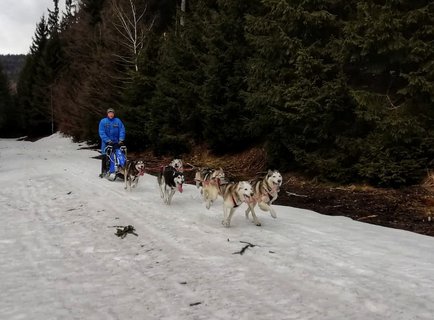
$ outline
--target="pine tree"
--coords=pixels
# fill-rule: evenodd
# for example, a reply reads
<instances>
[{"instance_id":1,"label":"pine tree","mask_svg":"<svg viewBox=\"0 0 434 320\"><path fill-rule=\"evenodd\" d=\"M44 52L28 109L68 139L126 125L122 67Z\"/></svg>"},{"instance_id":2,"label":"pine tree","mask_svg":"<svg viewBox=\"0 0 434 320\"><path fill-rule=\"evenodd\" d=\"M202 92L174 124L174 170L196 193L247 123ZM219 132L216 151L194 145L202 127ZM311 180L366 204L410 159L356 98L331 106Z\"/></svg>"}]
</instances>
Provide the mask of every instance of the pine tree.
<instances>
[{"instance_id":1,"label":"pine tree","mask_svg":"<svg viewBox=\"0 0 434 320\"><path fill-rule=\"evenodd\" d=\"M52 87L58 76L62 62L62 51L59 33L59 15L58 0L53 0L54 5L54 9L49 11L48 20L43 16L37 27L33 41L30 50L30 55L23 70L18 88L20 104L25 111L26 126L28 134L38 136L52 133L54 129L53 116L52 93Z\"/></svg>"},{"instance_id":2,"label":"pine tree","mask_svg":"<svg viewBox=\"0 0 434 320\"><path fill-rule=\"evenodd\" d=\"M160 52L160 60L159 69L155 79L155 91L151 100L147 105L147 111L146 132L152 144L152 148L159 153L165 153L172 150L173 155L180 154L188 150L189 138L192 137L191 133L200 131L201 122L196 119L201 116L197 109L198 99L200 99L200 95L198 95L198 83L204 78L201 76L200 63L189 48L185 39L174 32L164 34L164 42L161 47Z\"/></svg>"},{"instance_id":3,"label":"pine tree","mask_svg":"<svg viewBox=\"0 0 434 320\"><path fill-rule=\"evenodd\" d=\"M43 15L39 23L38 23L30 50L30 54L27 58L19 79L17 87L18 102L20 107L23 111L25 124L24 125L27 134L38 136L47 134L51 132L50 115L46 107L45 93L38 95L39 88L45 84L38 82L38 73L40 73L42 68L42 60L43 54L48 42L48 28L45 17Z\"/></svg>"},{"instance_id":4,"label":"pine tree","mask_svg":"<svg viewBox=\"0 0 434 320\"><path fill-rule=\"evenodd\" d=\"M355 18L346 25L343 44L346 60L345 70L350 79L354 79L351 83L353 97L359 103L357 113L371 129L364 141L360 162L356 166L361 176L375 184L386 185L399 185L416 183L423 177L430 162L434 157L434 147L432 143L434 136L431 128L434 123L434 49L432 44L434 40L434 4L430 1L393 1L379 2L361 1L356 7Z\"/></svg>"},{"instance_id":5,"label":"pine tree","mask_svg":"<svg viewBox=\"0 0 434 320\"><path fill-rule=\"evenodd\" d=\"M242 149L256 142L252 132L248 130L247 124L254 116L246 106L243 93L247 88L245 78L247 71L247 60L250 55L251 50L245 38L245 16L250 13L255 12L259 4L255 1L238 1L219 0L215 1L208 1L208 14L206 19L202 18L203 24L202 38L206 44L202 54L203 67L205 80L201 87L202 99L201 109L203 116L203 137L214 152L229 152Z\"/></svg>"},{"instance_id":6,"label":"pine tree","mask_svg":"<svg viewBox=\"0 0 434 320\"><path fill-rule=\"evenodd\" d=\"M48 9L48 21L47 19L48 33L51 35L59 32L59 0L53 0L54 8L53 10Z\"/></svg>"},{"instance_id":7,"label":"pine tree","mask_svg":"<svg viewBox=\"0 0 434 320\"><path fill-rule=\"evenodd\" d=\"M313 174L332 179L344 180L353 175L353 157L357 157L358 151L352 139L357 136L358 127L354 110L354 104L350 97L342 67L342 57L339 53L340 49L339 39L342 32L342 22L337 18L349 15L343 1L287 1L265 0L262 14L248 17L248 37L256 50L249 67L249 91L247 97L248 104L259 116L256 126L258 133L266 138L271 165L284 169L298 167Z\"/></svg>"},{"instance_id":8,"label":"pine tree","mask_svg":"<svg viewBox=\"0 0 434 320\"><path fill-rule=\"evenodd\" d=\"M9 92L8 80L5 74L4 74L2 65L0 63L0 134L4 137L7 132L7 125L9 121L13 121L13 119L10 119L8 115L8 111L11 107L12 101L10 91Z\"/></svg>"},{"instance_id":9,"label":"pine tree","mask_svg":"<svg viewBox=\"0 0 434 320\"><path fill-rule=\"evenodd\" d=\"M126 85L122 93L122 105L120 110L123 115L123 121L128 130L128 148L131 150L142 150L150 146L151 144L147 129L149 125L149 111L152 106L151 102L155 94L156 78L160 65L159 57L160 43L160 35L153 32L139 59L139 63L140 67L138 72L132 73L132 78L130 83Z\"/></svg>"},{"instance_id":10,"label":"pine tree","mask_svg":"<svg viewBox=\"0 0 434 320\"><path fill-rule=\"evenodd\" d=\"M72 0L65 0L65 11L63 12L62 17L60 23L60 28L61 32L63 32L73 25L73 24L77 22L76 18L77 16L77 8L75 4L74 4Z\"/></svg>"},{"instance_id":11,"label":"pine tree","mask_svg":"<svg viewBox=\"0 0 434 320\"><path fill-rule=\"evenodd\" d=\"M133 72L127 77L130 81L124 83L124 88L121 92L122 104L120 111L122 112L124 122L128 130L128 147L132 150L143 150L144 148L151 147L155 150L160 150L162 145L160 142L166 143L170 138L161 139L167 132L159 132L159 125L163 123L163 119L157 120L158 117L153 115L160 111L164 112L160 104L154 105L157 88L157 77L161 78L161 74L166 70L170 70L170 66L166 64L164 56L166 55L167 43L171 41L171 32L168 30L173 26L176 6L173 0L147 2L146 16L143 22L145 26L153 25L148 35L143 48L138 56L138 72ZM183 139L178 145L185 142ZM172 82L171 87L175 86ZM161 49L164 45L165 49Z\"/></svg>"},{"instance_id":12,"label":"pine tree","mask_svg":"<svg viewBox=\"0 0 434 320\"><path fill-rule=\"evenodd\" d=\"M153 149L159 153L170 151L175 155L180 154L187 151L191 140L199 137L202 131L202 114L198 107L201 100L201 86L204 80L202 66L201 55L204 49L201 33L203 27L202 14L206 13L204 6L197 5L191 1L190 6L191 10L187 14L184 27L178 25L173 29L162 34L160 38L161 44L159 54L159 68L155 77L155 91L151 100L147 105L147 119L145 128Z\"/></svg>"},{"instance_id":13,"label":"pine tree","mask_svg":"<svg viewBox=\"0 0 434 320\"><path fill-rule=\"evenodd\" d=\"M16 137L24 133L23 128L23 116L22 111L19 105L18 106L15 100L15 96L11 92L9 85L9 80L2 70L2 66L0 63L0 136L5 137Z\"/></svg>"}]
</instances>

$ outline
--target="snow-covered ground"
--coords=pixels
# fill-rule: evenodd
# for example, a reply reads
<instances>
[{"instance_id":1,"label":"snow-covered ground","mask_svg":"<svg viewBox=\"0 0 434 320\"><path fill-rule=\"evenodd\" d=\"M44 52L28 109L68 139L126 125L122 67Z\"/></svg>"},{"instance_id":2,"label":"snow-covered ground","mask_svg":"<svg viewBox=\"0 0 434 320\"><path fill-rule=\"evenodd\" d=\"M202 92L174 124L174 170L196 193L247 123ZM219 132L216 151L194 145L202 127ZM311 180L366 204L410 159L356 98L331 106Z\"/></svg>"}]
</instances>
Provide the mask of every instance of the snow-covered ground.
<instances>
[{"instance_id":1,"label":"snow-covered ground","mask_svg":"<svg viewBox=\"0 0 434 320\"><path fill-rule=\"evenodd\" d=\"M344 217L333 217L295 208L276 206L277 220L259 211L262 227L257 227L244 219L244 206L236 211L230 229L222 226L222 204L220 200L208 211L202 202L198 190L193 186L185 186L183 194L176 193L171 206L165 206L159 196L155 177L147 175L131 193L124 190L122 183L98 178L100 162L90 157L98 155L95 151L82 150L69 139L56 134L36 142L0 139L0 219L2 227L0 234L0 319L274 319L434 319L434 238L357 222ZM113 225L130 225L135 227L139 237L129 234L123 240L115 235ZM233 254L246 246L241 240L258 246L248 248L243 255Z\"/></svg>"}]
</instances>

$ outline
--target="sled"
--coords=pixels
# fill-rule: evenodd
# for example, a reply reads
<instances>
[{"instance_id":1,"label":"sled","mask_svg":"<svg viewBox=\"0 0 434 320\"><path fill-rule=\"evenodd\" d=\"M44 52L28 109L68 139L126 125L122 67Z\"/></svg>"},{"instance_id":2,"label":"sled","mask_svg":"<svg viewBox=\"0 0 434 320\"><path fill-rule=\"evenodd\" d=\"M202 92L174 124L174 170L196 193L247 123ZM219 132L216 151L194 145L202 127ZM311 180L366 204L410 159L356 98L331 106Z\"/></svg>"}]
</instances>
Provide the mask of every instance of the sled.
<instances>
[{"instance_id":1,"label":"sled","mask_svg":"<svg viewBox=\"0 0 434 320\"><path fill-rule=\"evenodd\" d=\"M124 177L123 172L127 162L127 150L126 146L120 146L116 144L112 146L110 145L105 148L105 153L108 159L107 164L108 162L107 179L111 181L115 181L119 176L123 181Z\"/></svg>"}]
</instances>

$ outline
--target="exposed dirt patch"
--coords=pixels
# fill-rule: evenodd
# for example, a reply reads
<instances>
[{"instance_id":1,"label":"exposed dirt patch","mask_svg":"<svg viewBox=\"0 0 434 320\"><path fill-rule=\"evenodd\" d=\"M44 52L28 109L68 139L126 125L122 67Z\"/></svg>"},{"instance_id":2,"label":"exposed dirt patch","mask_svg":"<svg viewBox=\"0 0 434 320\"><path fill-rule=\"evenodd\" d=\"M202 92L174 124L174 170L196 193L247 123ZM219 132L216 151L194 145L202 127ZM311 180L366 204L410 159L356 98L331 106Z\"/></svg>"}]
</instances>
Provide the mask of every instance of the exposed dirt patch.
<instances>
[{"instance_id":1,"label":"exposed dirt patch","mask_svg":"<svg viewBox=\"0 0 434 320\"><path fill-rule=\"evenodd\" d=\"M333 186L310 181L299 175L291 173L284 173L284 183L279 194L276 204L284 205L313 210L322 214L337 216L345 216L362 222L411 231L425 235L434 236L434 192L432 188L416 186L399 189L383 189L360 185L340 186ZM229 177L234 180L249 180L259 176L264 176L266 172L266 155L264 149L256 148L237 154L221 156L213 156L204 148L197 147L193 154L182 157L184 162L199 167L223 168ZM144 158L148 168L148 173L156 174L162 165L166 165L173 159L169 157L156 157L150 152L138 154L130 154L131 158ZM187 183L194 183L194 170L186 172Z\"/></svg>"}]
</instances>

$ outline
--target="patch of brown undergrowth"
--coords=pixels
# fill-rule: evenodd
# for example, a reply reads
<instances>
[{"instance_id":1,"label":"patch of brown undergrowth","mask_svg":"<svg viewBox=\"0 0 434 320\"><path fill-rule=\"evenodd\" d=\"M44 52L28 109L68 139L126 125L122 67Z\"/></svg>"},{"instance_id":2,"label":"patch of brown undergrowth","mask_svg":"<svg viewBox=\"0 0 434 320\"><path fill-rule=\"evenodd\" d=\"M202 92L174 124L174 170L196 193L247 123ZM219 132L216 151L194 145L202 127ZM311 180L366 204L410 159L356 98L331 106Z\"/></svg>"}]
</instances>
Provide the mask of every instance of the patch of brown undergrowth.
<instances>
[{"instance_id":1,"label":"patch of brown undergrowth","mask_svg":"<svg viewBox=\"0 0 434 320\"><path fill-rule=\"evenodd\" d=\"M187 162L197 167L223 168L228 177L240 179L250 179L266 171L266 153L264 149L260 148L253 148L238 153L223 155L215 155L211 153L205 147L196 147L191 154L192 155L187 156Z\"/></svg>"}]
</instances>

